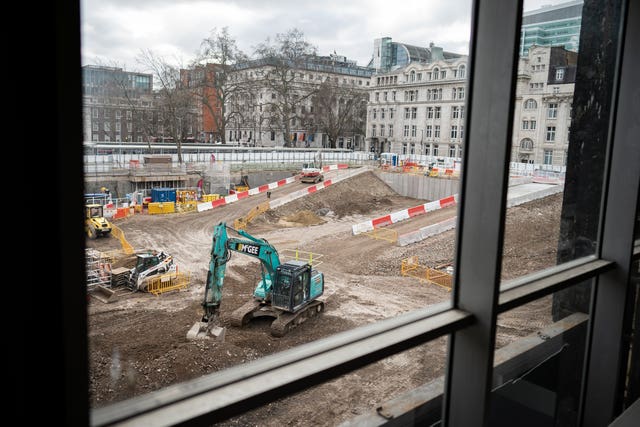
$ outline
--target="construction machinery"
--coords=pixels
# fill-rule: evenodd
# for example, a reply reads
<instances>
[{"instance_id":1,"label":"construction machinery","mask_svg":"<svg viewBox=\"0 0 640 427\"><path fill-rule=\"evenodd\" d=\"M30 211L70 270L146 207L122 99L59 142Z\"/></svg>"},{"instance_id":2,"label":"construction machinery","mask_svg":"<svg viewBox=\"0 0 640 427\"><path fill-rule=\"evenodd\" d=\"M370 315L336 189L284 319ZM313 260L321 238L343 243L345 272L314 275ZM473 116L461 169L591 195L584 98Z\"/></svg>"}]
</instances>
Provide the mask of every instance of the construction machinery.
<instances>
[{"instance_id":1,"label":"construction machinery","mask_svg":"<svg viewBox=\"0 0 640 427\"><path fill-rule=\"evenodd\" d=\"M176 271L177 267L174 263L173 257L163 252L153 251L136 253L136 266L129 271L129 287L137 291L147 291L148 280L155 275L165 273Z\"/></svg>"},{"instance_id":2,"label":"construction machinery","mask_svg":"<svg viewBox=\"0 0 640 427\"><path fill-rule=\"evenodd\" d=\"M324 180L322 165L322 159L321 154L319 151L314 157L314 161L309 163L304 163L300 175L300 181L304 183L317 183Z\"/></svg>"},{"instance_id":3,"label":"construction machinery","mask_svg":"<svg viewBox=\"0 0 640 427\"><path fill-rule=\"evenodd\" d=\"M261 262L261 278L254 290L253 299L234 311L231 316L231 325L238 327L246 326L252 318L269 317L274 319L271 324L271 334L277 337L281 337L300 324L324 310L324 302L318 299L324 293L324 275L307 262L296 260L281 263L277 250L264 239L257 238L242 230L236 230L221 222L214 229L209 267L206 283L203 304L204 313L200 322L196 322L187 335L187 339L198 339L213 336L219 338L225 334L225 329L216 325L219 314L226 267L233 251L256 258ZM234 231L240 238L229 238L227 229Z\"/></svg>"},{"instance_id":4,"label":"construction machinery","mask_svg":"<svg viewBox=\"0 0 640 427\"><path fill-rule=\"evenodd\" d=\"M103 206L99 204L87 204L85 207L85 229L89 238L94 239L103 236L108 236L112 230L112 226L108 220L104 216Z\"/></svg>"}]
</instances>

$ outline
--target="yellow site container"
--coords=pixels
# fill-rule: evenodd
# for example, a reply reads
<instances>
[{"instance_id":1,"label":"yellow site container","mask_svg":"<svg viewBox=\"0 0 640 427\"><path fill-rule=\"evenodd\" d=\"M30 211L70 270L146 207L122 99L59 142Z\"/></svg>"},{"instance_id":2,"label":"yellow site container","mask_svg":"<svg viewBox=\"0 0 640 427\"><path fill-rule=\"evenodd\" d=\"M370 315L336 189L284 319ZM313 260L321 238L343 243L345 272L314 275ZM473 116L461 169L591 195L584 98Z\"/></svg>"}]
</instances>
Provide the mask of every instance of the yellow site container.
<instances>
[{"instance_id":1,"label":"yellow site container","mask_svg":"<svg viewBox=\"0 0 640 427\"><path fill-rule=\"evenodd\" d=\"M148 204L148 214L158 214L175 213L175 202L154 202Z\"/></svg>"}]
</instances>

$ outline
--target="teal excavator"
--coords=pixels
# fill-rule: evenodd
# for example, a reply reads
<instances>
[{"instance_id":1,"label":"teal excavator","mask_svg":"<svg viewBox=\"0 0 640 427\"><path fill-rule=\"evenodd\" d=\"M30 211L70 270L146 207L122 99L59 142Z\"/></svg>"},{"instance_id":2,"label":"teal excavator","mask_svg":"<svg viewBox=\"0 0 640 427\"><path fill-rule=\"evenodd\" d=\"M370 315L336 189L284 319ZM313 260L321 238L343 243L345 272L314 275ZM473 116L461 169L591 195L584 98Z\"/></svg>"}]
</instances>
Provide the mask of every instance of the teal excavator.
<instances>
[{"instance_id":1,"label":"teal excavator","mask_svg":"<svg viewBox=\"0 0 640 427\"><path fill-rule=\"evenodd\" d=\"M324 302L317 299L324 293L324 275L307 262L294 260L281 263L276 248L263 239L255 237L243 230L235 230L222 222L214 227L210 260L203 302L204 313L200 322L196 322L187 335L187 339L197 339L213 337L223 340L226 329L219 326L219 317L226 266L230 259L232 251L256 258L261 262L261 279L255 288L253 299L234 311L229 320L232 326L241 327L245 326L255 317L270 317L274 319L271 324L271 334L277 337L281 337L300 324L324 310ZM239 237L228 237L227 229L241 236Z\"/></svg>"}]
</instances>

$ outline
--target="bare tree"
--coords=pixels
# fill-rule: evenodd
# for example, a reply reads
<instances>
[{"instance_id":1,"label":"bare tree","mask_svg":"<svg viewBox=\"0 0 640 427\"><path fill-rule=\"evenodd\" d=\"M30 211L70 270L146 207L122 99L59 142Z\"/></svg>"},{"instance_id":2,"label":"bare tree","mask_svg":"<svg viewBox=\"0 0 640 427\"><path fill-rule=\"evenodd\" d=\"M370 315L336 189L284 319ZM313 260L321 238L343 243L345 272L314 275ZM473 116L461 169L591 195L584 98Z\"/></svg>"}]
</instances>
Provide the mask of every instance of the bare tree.
<instances>
[{"instance_id":1,"label":"bare tree","mask_svg":"<svg viewBox=\"0 0 640 427\"><path fill-rule=\"evenodd\" d=\"M364 134L366 118L366 102L367 96L364 91L325 81L320 86L312 99L313 113L312 119L316 129L327 135L329 142L330 148L337 148L337 141L340 136L354 136L360 134Z\"/></svg>"},{"instance_id":2,"label":"bare tree","mask_svg":"<svg viewBox=\"0 0 640 427\"><path fill-rule=\"evenodd\" d=\"M226 130L230 123L240 120L240 111L233 107L238 104L237 99L250 92L249 82L234 80L231 76L237 64L246 62L249 58L237 47L236 40L228 33L228 28L224 27L221 31L215 28L211 31L210 36L202 41L199 54L193 65L194 71L198 71L196 78L191 79L190 84L191 91L207 112L216 133L215 137L225 144L226 140Z\"/></svg>"},{"instance_id":3,"label":"bare tree","mask_svg":"<svg viewBox=\"0 0 640 427\"><path fill-rule=\"evenodd\" d=\"M297 29L292 29L285 33L276 35L275 42L269 39L255 47L255 54L266 66L266 70L260 81L270 94L264 104L268 119L270 128L274 130L281 130L284 141L284 146L291 146L292 142L290 138L292 124L304 118L300 112L306 100L315 93L315 86L305 86L296 76L296 71L302 69L310 56L315 56L317 49L305 40L303 33Z\"/></svg>"},{"instance_id":4,"label":"bare tree","mask_svg":"<svg viewBox=\"0 0 640 427\"><path fill-rule=\"evenodd\" d=\"M156 55L150 50L143 50L138 57L138 61L154 75L154 83L157 87L155 91L159 112L158 120L160 129L164 137L166 129L177 148L178 162L182 164L182 144L188 133L189 127L193 126L197 112L193 100L192 94L182 83L180 79L180 67L170 63L164 58Z\"/></svg>"}]
</instances>

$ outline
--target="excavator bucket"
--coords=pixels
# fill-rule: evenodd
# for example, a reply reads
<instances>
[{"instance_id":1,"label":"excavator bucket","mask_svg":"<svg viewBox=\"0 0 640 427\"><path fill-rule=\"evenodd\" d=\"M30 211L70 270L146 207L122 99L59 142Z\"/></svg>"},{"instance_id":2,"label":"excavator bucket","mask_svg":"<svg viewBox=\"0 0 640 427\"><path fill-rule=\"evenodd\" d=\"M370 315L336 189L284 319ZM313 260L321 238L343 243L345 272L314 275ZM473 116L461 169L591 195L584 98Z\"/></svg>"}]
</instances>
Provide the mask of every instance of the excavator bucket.
<instances>
[{"instance_id":1,"label":"excavator bucket","mask_svg":"<svg viewBox=\"0 0 640 427\"><path fill-rule=\"evenodd\" d=\"M196 322L187 333L187 340L196 340L211 339L213 338L220 342L224 342L225 337L226 333L226 328L222 327L214 326L206 322Z\"/></svg>"},{"instance_id":2,"label":"excavator bucket","mask_svg":"<svg viewBox=\"0 0 640 427\"><path fill-rule=\"evenodd\" d=\"M91 292L91 296L95 298L104 303L110 303L115 301L116 295L115 291L106 287L101 285L97 285Z\"/></svg>"}]
</instances>

